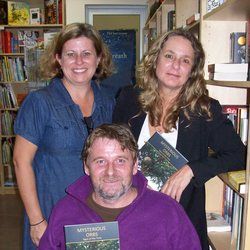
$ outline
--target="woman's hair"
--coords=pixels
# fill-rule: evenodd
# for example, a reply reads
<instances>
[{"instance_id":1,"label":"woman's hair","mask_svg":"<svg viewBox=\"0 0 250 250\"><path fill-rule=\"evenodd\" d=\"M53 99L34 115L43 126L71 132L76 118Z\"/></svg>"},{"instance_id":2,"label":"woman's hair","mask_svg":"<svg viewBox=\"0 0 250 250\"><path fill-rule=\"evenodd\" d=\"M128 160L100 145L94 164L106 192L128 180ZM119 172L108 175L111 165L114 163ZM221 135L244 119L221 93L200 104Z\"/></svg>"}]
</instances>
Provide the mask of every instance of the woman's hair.
<instances>
[{"instance_id":1,"label":"woman's hair","mask_svg":"<svg viewBox=\"0 0 250 250\"><path fill-rule=\"evenodd\" d=\"M93 79L100 80L104 79L112 74L113 67L112 62L112 56L107 46L102 39L101 35L99 33L92 25L83 23L74 23L67 25L59 32L58 32L45 49L40 61L40 72L41 78L48 80L54 77L63 77L63 73L60 65L56 59L56 53L61 57L64 44L69 40L78 38L83 36L91 40L93 43L97 56L101 58L99 64L93 77Z\"/></svg>"},{"instance_id":2,"label":"woman's hair","mask_svg":"<svg viewBox=\"0 0 250 250\"><path fill-rule=\"evenodd\" d=\"M106 138L112 140L116 140L120 145L122 149L123 150L127 149L131 152L133 159L133 163L135 163L137 159L138 155L138 147L137 142L134 137L128 126L124 125L116 124L112 123L114 124L103 124L93 130L86 140L84 148L82 152L82 159L86 162L90 152L93 144L96 139L101 138Z\"/></svg>"},{"instance_id":3,"label":"woman's hair","mask_svg":"<svg viewBox=\"0 0 250 250\"><path fill-rule=\"evenodd\" d=\"M160 36L154 43L146 54L141 64L137 68L137 85L142 91L139 97L139 100L143 110L149 114L149 121L152 126L159 126L161 122L165 132L169 132L172 128L176 128L176 122L179 116L181 110L183 110L185 117L191 122L192 115L204 115L209 119L211 118L211 114L209 110L210 104L204 76L204 72L205 54L201 44L195 36L189 31L181 29L176 29L178 30L171 31ZM158 80L156 74L156 66L159 55L164 45L169 38L176 36L180 36L190 41L194 51L194 63L189 78L181 89L172 106L165 113L162 104L158 87ZM163 114L165 114L163 118Z\"/></svg>"}]
</instances>

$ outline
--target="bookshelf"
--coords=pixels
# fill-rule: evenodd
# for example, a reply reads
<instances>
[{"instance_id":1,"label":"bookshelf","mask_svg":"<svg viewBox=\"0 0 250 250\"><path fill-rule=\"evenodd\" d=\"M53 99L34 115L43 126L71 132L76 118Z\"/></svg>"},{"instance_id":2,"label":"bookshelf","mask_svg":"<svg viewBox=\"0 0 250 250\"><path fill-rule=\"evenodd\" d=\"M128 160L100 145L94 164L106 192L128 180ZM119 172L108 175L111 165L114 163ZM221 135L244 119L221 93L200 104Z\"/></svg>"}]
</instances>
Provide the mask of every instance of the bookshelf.
<instances>
[{"instance_id":1,"label":"bookshelf","mask_svg":"<svg viewBox=\"0 0 250 250\"><path fill-rule=\"evenodd\" d=\"M154 3L161 3L158 1L150 0L149 2L148 9L148 13L150 13L143 30L144 40L144 45L143 52L145 53L155 40L157 36L164 32L165 32L170 29L170 16L169 16L175 8L175 1L173 0L166 0L162 1L162 3L155 6ZM172 18L172 22L174 23L173 16Z\"/></svg>"},{"instance_id":2,"label":"bookshelf","mask_svg":"<svg viewBox=\"0 0 250 250\"><path fill-rule=\"evenodd\" d=\"M153 30L153 34L160 34L167 30L162 28L167 26L166 19L158 19L166 15L165 11L175 10L175 24L176 28L183 27L190 30L198 37L202 44L206 53L205 78L208 79L208 72L207 68L208 64L217 63L224 63L230 61L230 32L246 32L246 23L250 18L250 9L249 0L226 0L218 7L208 12L207 9L208 0L188 0L190 1L182 0L169 1L165 0L156 10L152 16L147 20L144 30L144 53L149 48L152 39L151 30ZM219 100L222 105L249 105L250 81L219 81L207 80L207 85L210 95L214 98ZM209 209L216 212L221 210L223 197L223 188L224 184L230 186L226 179L221 176L212 179L206 184L207 194L207 201ZM247 174L246 183L247 183L246 194L243 196L244 202L241 239L241 250L246 250L250 249L250 215L249 178ZM227 249L237 249L230 233L216 233L212 232L209 236L212 249L220 250ZM200 13L200 19L190 25L186 25L186 19L196 13ZM246 165L248 174L250 171L250 148L248 146ZM149 10L153 3L149 0ZM248 132L248 143L250 140ZM162 24L157 24L161 20Z\"/></svg>"},{"instance_id":3,"label":"bookshelf","mask_svg":"<svg viewBox=\"0 0 250 250\"><path fill-rule=\"evenodd\" d=\"M65 0L57 0L53 1L57 4L56 13L56 21L48 21L51 23L45 23L45 0L17 0L14 2L23 2L28 3L30 8L38 8L38 12L40 16L38 24L30 24L31 20L28 24L10 24L8 23L0 24L0 76L0 93L1 97L0 102L0 117L1 121L0 132L0 194L15 194L17 190L12 159L12 151L15 138L13 131L13 122L18 111L18 109L22 101L28 93L35 86L40 86L39 80L37 76L37 67L32 58L35 52L37 57L34 60L38 60L38 54L42 52L44 45L46 34L51 34L59 31L64 26L65 20ZM20 31L25 32L28 34L39 34L35 44L30 46L28 42L21 45L21 38ZM12 40L5 45L6 37L8 33L12 36ZM5 46L9 46L7 50ZM6 98L10 100L5 101ZM6 91L7 88L10 92Z\"/></svg>"}]
</instances>

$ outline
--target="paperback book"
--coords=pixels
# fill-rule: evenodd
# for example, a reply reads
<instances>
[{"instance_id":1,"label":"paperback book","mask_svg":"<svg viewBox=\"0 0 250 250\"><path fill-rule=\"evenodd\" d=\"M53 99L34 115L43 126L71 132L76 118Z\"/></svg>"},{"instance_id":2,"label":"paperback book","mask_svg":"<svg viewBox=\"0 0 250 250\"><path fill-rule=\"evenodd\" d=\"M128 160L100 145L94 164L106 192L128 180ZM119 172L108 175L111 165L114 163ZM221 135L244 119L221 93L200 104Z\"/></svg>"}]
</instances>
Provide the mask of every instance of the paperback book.
<instances>
[{"instance_id":1,"label":"paperback book","mask_svg":"<svg viewBox=\"0 0 250 250\"><path fill-rule=\"evenodd\" d=\"M148 179L148 185L153 189L159 191L170 176L187 163L188 161L182 154L169 143L157 132L142 146L139 152L139 167L140 169Z\"/></svg>"},{"instance_id":2,"label":"paperback book","mask_svg":"<svg viewBox=\"0 0 250 250\"><path fill-rule=\"evenodd\" d=\"M29 3L25 2L9 1L8 2L8 24L11 25L29 25L30 23L30 7Z\"/></svg>"},{"instance_id":3,"label":"paperback book","mask_svg":"<svg viewBox=\"0 0 250 250\"><path fill-rule=\"evenodd\" d=\"M68 225L64 226L65 233L66 249L69 250L75 250L94 249L111 250L109 249L116 250L120 250L119 234L118 221L114 221L112 222L92 223L88 224Z\"/></svg>"},{"instance_id":4,"label":"paperback book","mask_svg":"<svg viewBox=\"0 0 250 250\"><path fill-rule=\"evenodd\" d=\"M45 0L44 3L44 10L45 24L57 24L58 16L58 0Z\"/></svg>"},{"instance_id":5,"label":"paperback book","mask_svg":"<svg viewBox=\"0 0 250 250\"><path fill-rule=\"evenodd\" d=\"M243 194L245 193L246 187L246 170L240 170L238 171L234 171L228 172L228 179L230 184L239 192Z\"/></svg>"},{"instance_id":6,"label":"paperback book","mask_svg":"<svg viewBox=\"0 0 250 250\"><path fill-rule=\"evenodd\" d=\"M38 30L25 29L27 30L19 30L18 33L18 44L21 52L23 52L25 51L21 49L25 47L28 49L39 47L37 48L43 48L44 46L43 31L36 29Z\"/></svg>"},{"instance_id":7,"label":"paperback book","mask_svg":"<svg viewBox=\"0 0 250 250\"><path fill-rule=\"evenodd\" d=\"M186 19L186 25L190 25L199 20L200 18L200 13L196 13L190 16L190 17Z\"/></svg>"},{"instance_id":8,"label":"paperback book","mask_svg":"<svg viewBox=\"0 0 250 250\"><path fill-rule=\"evenodd\" d=\"M8 17L7 12L8 14L7 7L7 1L0 0L0 25L3 25L8 24Z\"/></svg>"},{"instance_id":9,"label":"paperback book","mask_svg":"<svg viewBox=\"0 0 250 250\"><path fill-rule=\"evenodd\" d=\"M231 226L220 214L214 213L208 213L206 214L207 222L207 231L210 232L222 232L231 231Z\"/></svg>"},{"instance_id":10,"label":"paperback book","mask_svg":"<svg viewBox=\"0 0 250 250\"><path fill-rule=\"evenodd\" d=\"M223 73L231 73L238 72L247 73L248 71L248 63L216 63L212 64L209 64L208 67L208 72L214 73L218 72Z\"/></svg>"},{"instance_id":11,"label":"paperback book","mask_svg":"<svg viewBox=\"0 0 250 250\"><path fill-rule=\"evenodd\" d=\"M230 34L231 46L230 61L233 63L246 63L246 32L233 32L231 33Z\"/></svg>"},{"instance_id":12,"label":"paperback book","mask_svg":"<svg viewBox=\"0 0 250 250\"><path fill-rule=\"evenodd\" d=\"M209 79L211 80L215 80L230 81L247 81L248 77L248 73L246 72L231 72L233 73L225 72L217 72L211 73L210 71L209 75Z\"/></svg>"}]
</instances>

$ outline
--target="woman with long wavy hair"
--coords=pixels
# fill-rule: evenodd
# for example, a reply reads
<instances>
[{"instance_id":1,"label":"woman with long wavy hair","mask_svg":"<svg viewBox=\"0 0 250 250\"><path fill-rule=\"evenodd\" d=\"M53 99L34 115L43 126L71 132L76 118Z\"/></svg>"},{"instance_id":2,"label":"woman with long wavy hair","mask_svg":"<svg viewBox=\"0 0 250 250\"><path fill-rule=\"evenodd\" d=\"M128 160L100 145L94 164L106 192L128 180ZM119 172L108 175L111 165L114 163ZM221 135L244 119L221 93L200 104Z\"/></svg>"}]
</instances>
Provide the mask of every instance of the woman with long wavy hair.
<instances>
[{"instance_id":1,"label":"woman with long wavy hair","mask_svg":"<svg viewBox=\"0 0 250 250\"><path fill-rule=\"evenodd\" d=\"M154 43L144 57L137 69L137 83L135 87L125 87L120 93L113 115L113 122L128 124L137 140L140 148L156 131L160 133L171 145L177 149L188 159L188 163L172 175L161 188L161 192L171 196L182 205L196 229L204 250L208 250L207 230L205 208L205 182L220 173L234 170L245 169L245 148L240 138L236 133L232 124L222 113L222 108L218 101L209 97L204 76L205 54L201 44L195 36L189 31L178 29L161 35ZM209 147L215 152L212 156L208 154Z\"/></svg>"}]
</instances>

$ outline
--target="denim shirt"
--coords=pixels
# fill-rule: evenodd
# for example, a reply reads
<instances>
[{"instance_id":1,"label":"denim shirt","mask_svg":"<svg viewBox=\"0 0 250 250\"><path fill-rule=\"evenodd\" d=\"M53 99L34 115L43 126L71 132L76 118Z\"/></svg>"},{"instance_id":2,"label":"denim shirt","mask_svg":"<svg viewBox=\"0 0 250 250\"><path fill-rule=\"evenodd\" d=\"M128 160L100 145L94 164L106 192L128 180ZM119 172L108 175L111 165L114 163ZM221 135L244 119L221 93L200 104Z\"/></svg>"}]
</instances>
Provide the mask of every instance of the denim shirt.
<instances>
[{"instance_id":1,"label":"denim shirt","mask_svg":"<svg viewBox=\"0 0 250 250\"><path fill-rule=\"evenodd\" d=\"M88 134L85 122L79 106L74 103L66 89L59 78L54 78L50 84L45 88L32 92L27 96L18 113L14 126L15 133L21 136L38 147L32 165L35 172L37 189L39 199L45 218L48 218L52 208L57 201L65 195L65 188L78 178L84 174L83 169L83 163L81 159L81 153L83 146ZM94 104L92 113L92 117L95 127L103 123L110 123L115 101L102 95L96 83L92 82L91 84L94 94Z\"/></svg>"}]
</instances>

